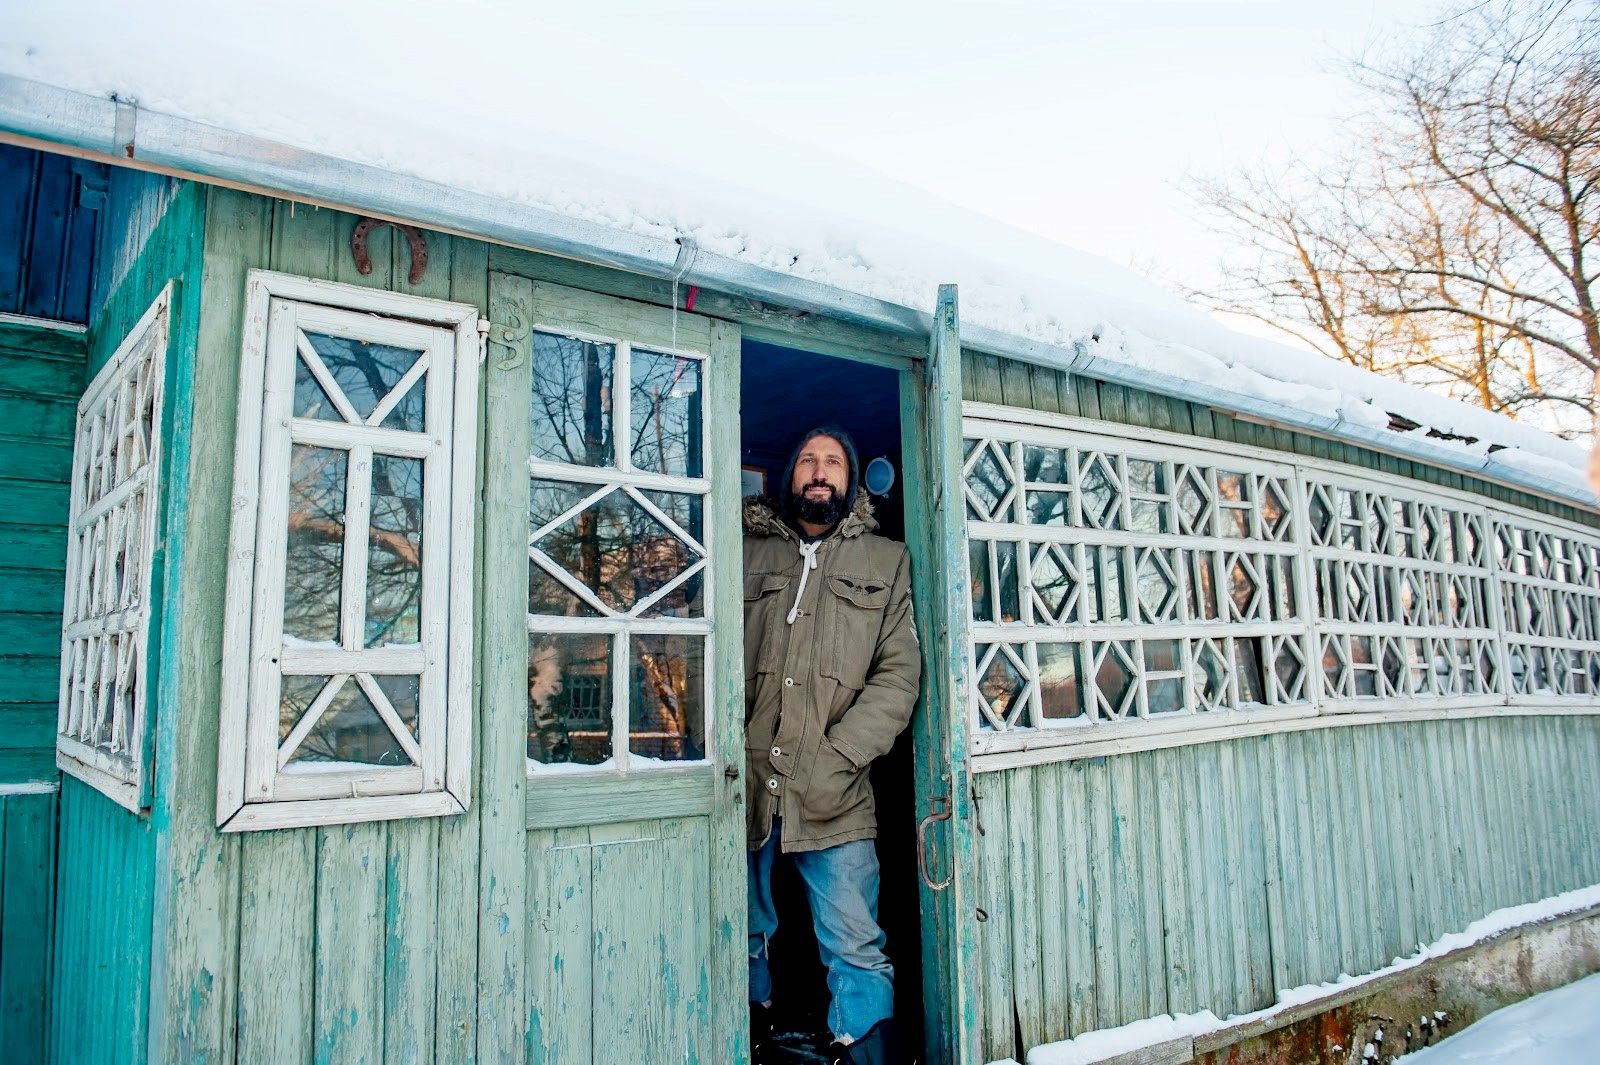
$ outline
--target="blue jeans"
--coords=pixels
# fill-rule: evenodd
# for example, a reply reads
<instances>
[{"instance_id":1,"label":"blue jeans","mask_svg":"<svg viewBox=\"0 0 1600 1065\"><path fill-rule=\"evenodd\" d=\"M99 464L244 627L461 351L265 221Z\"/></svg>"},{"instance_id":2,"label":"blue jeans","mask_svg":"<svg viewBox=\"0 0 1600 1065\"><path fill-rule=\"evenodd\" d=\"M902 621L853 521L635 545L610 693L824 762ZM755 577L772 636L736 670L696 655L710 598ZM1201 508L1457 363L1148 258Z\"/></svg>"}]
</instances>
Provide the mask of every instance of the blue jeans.
<instances>
[{"instance_id":1,"label":"blue jeans","mask_svg":"<svg viewBox=\"0 0 1600 1065\"><path fill-rule=\"evenodd\" d=\"M822 962L826 965L831 1002L826 1021L835 1038L860 1039L875 1023L893 1015L892 967L883 951L885 936L877 922L879 868L873 840L859 840L816 851L789 854L805 885ZM766 1002L773 996L767 951L768 940L779 925L771 893L771 871L780 851L781 818L774 818L772 831L760 849L748 853L749 923L748 927L749 997L752 1002Z\"/></svg>"}]
</instances>

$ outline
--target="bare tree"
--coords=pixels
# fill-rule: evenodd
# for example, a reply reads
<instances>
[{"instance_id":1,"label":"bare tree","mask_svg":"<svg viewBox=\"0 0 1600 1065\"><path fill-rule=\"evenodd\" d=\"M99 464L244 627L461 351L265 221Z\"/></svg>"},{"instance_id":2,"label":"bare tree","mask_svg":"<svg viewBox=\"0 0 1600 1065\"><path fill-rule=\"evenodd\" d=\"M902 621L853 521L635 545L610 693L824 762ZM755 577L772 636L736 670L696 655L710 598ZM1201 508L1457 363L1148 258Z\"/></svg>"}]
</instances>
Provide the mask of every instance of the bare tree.
<instances>
[{"instance_id":1,"label":"bare tree","mask_svg":"<svg viewBox=\"0 0 1600 1065\"><path fill-rule=\"evenodd\" d=\"M1570 434L1588 431L1595 417L1594 384L1600 358L1594 284L1600 275L1600 20L1593 0L1547 0L1534 4L1490 0L1454 12L1396 57L1359 62L1352 72L1373 99L1371 114L1325 162L1297 161L1276 172L1259 171L1198 183L1195 196L1238 245L1221 288L1190 294L1208 306L1261 319L1344 361L1446 391L1459 398Z\"/></svg>"}]
</instances>

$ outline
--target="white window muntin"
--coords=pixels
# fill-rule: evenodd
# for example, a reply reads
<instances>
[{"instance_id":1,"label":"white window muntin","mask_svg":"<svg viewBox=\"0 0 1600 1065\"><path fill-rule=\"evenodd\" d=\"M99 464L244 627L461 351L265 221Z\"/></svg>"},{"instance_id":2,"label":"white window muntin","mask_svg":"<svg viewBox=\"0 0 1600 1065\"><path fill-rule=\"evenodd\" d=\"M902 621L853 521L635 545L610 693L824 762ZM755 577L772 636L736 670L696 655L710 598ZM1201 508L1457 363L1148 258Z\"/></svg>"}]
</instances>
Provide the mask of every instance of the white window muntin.
<instances>
[{"instance_id":1,"label":"white window muntin","mask_svg":"<svg viewBox=\"0 0 1600 1065\"><path fill-rule=\"evenodd\" d=\"M1405 712L1410 716L1454 716L1464 712L1493 712L1498 705L1535 713L1539 707L1593 708L1596 701L1577 684L1571 691L1417 698L1363 698L1341 701L1322 698L1320 682L1312 684L1310 705L1263 712L1214 711L1198 715L1163 714L1159 719L1065 726L1053 721L1043 728L973 735L973 753L986 756L977 767L990 768L1075 756L1077 751L1113 752L1182 743L1203 731L1241 735L1308 726L1294 720L1339 711L1349 720L1366 720L1363 714ZM1482 514L1490 581L1487 605L1481 616L1491 619L1492 646L1501 656L1501 678L1510 678L1505 649L1520 640L1524 650L1557 651L1571 659L1586 655L1588 684L1600 693L1600 644L1588 640L1586 627L1573 637L1520 636L1501 622L1506 574L1496 560L1497 525L1506 521L1522 526L1534 525L1588 548L1590 585L1580 585L1534 574L1512 576L1517 583L1567 593L1593 604L1587 622L1600 634L1600 589L1592 583L1600 574L1600 533L1581 525L1502 504L1486 505L1481 495L1432 485L1420 492L1408 478L1397 482L1364 467L1294 456L1295 490L1302 494L1297 508L1304 514L1305 485L1332 477L1380 494L1439 505L1460 514ZM1281 462L1282 453L1250 445L1230 445L1228 454L1219 456L1195 447L1195 438L1175 433L1127 427L1128 440L1103 422L991 404L964 403L965 435L970 438L992 433L1030 434L1042 428L1064 430L1076 438L1109 437L1122 447L1145 442L1171 454L1193 450L1203 461L1235 466L1241 458ZM1301 594L1314 592L1308 527L1302 522L1293 538L1302 569ZM1370 553L1373 561L1411 562L1380 553ZM1320 654L1310 662L1313 673L1321 675ZM1317 621L1314 632L1342 625ZM1580 677L1585 670L1572 664L1569 676ZM1578 573L1583 572L1574 559L1566 564ZM1474 638L1482 636L1481 623L1474 627Z\"/></svg>"},{"instance_id":2,"label":"white window muntin","mask_svg":"<svg viewBox=\"0 0 1600 1065\"><path fill-rule=\"evenodd\" d=\"M638 343L622 337L572 329L559 324L536 322L531 331L613 348L610 418L612 466L593 466L529 458L528 469L531 478L597 486L595 490L537 528L529 530L529 564L544 571L601 616L589 618L527 613L528 635L577 633L607 636L612 664L609 676L611 759L599 765L560 764L559 772L624 773L659 767L651 761L634 762L629 752L630 724L635 707L630 705L629 670L632 636L695 635L704 637L701 693L705 735L712 735L714 711L712 672L703 665L714 660L714 595L704 594L702 618L641 617L652 605L695 576L711 574L712 522L706 521L703 535L697 538L643 495L650 490L700 496L709 502L710 476L677 476L635 468L630 441L632 414L632 357L635 346L660 355L696 361L701 367L700 388L710 389L706 366L709 353L672 344ZM535 542L611 493L622 493L700 556L693 564L624 612L612 608L536 546ZM701 455L709 457L710 426L704 402L700 430ZM528 758L529 774L548 771L548 764ZM672 762L672 767L708 764L709 752L703 759Z\"/></svg>"},{"instance_id":3,"label":"white window muntin","mask_svg":"<svg viewBox=\"0 0 1600 1065\"><path fill-rule=\"evenodd\" d=\"M1335 655L1336 677L1319 670L1322 708L1327 712L1368 712L1497 704L1505 701L1486 508L1402 482L1303 464L1301 474L1308 502L1319 496L1334 508L1326 537L1318 535L1308 515L1305 545L1315 579L1322 581L1334 611L1319 601L1313 618L1320 642L1318 660ZM1370 693L1360 693L1352 677L1363 672ZM1452 592L1462 601L1456 617L1449 616ZM1354 503L1356 516L1342 514L1341 499ZM1434 529L1430 548L1423 545L1425 525ZM1477 547L1463 553L1458 548L1473 536ZM1384 667L1391 654L1399 663L1392 672ZM1357 647L1364 647L1365 660L1358 662ZM1486 669L1477 663L1487 655Z\"/></svg>"},{"instance_id":4,"label":"white window muntin","mask_svg":"<svg viewBox=\"0 0 1600 1065\"><path fill-rule=\"evenodd\" d=\"M1540 706L1592 705L1600 691L1600 534L1570 523L1496 507L1489 510L1492 524L1488 549L1496 578L1491 607L1499 610L1504 633L1506 683L1512 704Z\"/></svg>"},{"instance_id":5,"label":"white window muntin","mask_svg":"<svg viewBox=\"0 0 1600 1065\"><path fill-rule=\"evenodd\" d=\"M62 643L62 677L58 713L57 766L89 784L135 812L149 805L148 645L151 581L160 498L161 433L171 288L169 284L146 311L85 391L78 404L73 460Z\"/></svg>"},{"instance_id":6,"label":"white window muntin","mask_svg":"<svg viewBox=\"0 0 1600 1065\"><path fill-rule=\"evenodd\" d=\"M465 810L470 797L472 544L479 339L477 309L464 305L254 270L248 279L226 628L217 821L228 831L449 814ZM283 637L290 456L297 444L338 451L347 457L337 639L311 644ZM423 468L418 640L408 644L363 647L361 616L365 608L373 456L419 460ZM324 696L351 685L369 700L414 764L406 766L329 765L316 772L283 772L293 746L311 726L279 736L279 697L284 677L329 676ZM327 336L408 348L422 354L367 417L357 415L311 356L303 360L342 417L339 421L294 417L292 406L303 329ZM418 676L417 737L402 740L375 680L388 675ZM380 425L402 395L422 387L426 418L420 433ZM306 712L305 718L327 708L320 696Z\"/></svg>"},{"instance_id":7,"label":"white window muntin","mask_svg":"<svg viewBox=\"0 0 1600 1065\"><path fill-rule=\"evenodd\" d=\"M1295 543L1303 511L1292 466L1251 457L1216 455L1100 435L966 418L963 435L979 443L967 455L964 474L991 456L1006 466L1010 481L993 508L966 488L970 509L1003 521L967 519L969 542L1015 545L1020 611L1016 620L975 620L970 633L975 647L972 701L985 729L974 734L975 751L1027 741L1022 735L999 736L1023 724L1040 731L1106 733L1178 718L1301 717L1308 711L1313 685L1306 575ZM1065 558L1077 576L1073 596L1088 596L1090 553L1117 555L1124 616L1062 624L1034 594L1035 551L1055 551L1056 566ZM1073 646L1079 682L1087 693L1082 717L1052 720L1043 716L1037 654L1050 646ZM986 673L1001 657L1022 680L1022 694L1002 720L981 690ZM1249 639L1264 658L1263 701L1245 702L1239 685L1235 641ZM1056 481L1029 479L1022 463L1029 446L1062 451L1070 477ZM1036 491L1066 497L1076 525L1033 524L1027 494ZM1110 659L1119 662L1130 680L1120 705L1108 705L1091 677ZM1218 600L1217 617L1195 617L1191 565L1210 571L1210 593ZM1148 611L1133 586L1147 567L1165 574L1170 591ZM1207 697L1195 679L1199 658L1223 656L1224 690ZM1081 500L1080 475L1108 478L1117 491L1110 507ZM1156 711L1149 704L1150 683L1179 684L1183 694L1181 707ZM1293 585L1292 603L1275 605L1268 599L1268 568L1284 569ZM1252 577L1256 592L1241 609L1227 593L1235 565ZM1174 665L1154 668L1144 657L1145 644L1179 646ZM1129 473L1132 465L1161 472L1165 487L1140 489ZM985 554L992 597L998 597L999 551L992 547ZM1285 683L1272 666L1279 653L1291 657L1298 671ZM1199 505L1192 514L1182 510L1179 495L1192 477ZM1154 514L1163 531L1137 531L1134 509L1143 503L1147 526ZM1269 497L1277 520L1267 521Z\"/></svg>"}]
</instances>

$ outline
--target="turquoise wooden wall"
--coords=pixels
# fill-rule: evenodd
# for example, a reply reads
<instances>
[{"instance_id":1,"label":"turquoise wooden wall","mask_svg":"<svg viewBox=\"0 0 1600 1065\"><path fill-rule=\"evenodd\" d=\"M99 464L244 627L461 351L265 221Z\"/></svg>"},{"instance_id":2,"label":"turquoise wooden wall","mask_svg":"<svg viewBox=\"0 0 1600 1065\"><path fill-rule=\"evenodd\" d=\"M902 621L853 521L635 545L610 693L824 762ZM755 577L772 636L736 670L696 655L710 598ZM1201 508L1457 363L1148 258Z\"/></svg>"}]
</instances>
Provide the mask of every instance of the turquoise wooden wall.
<instances>
[{"instance_id":1,"label":"turquoise wooden wall","mask_svg":"<svg viewBox=\"0 0 1600 1065\"><path fill-rule=\"evenodd\" d=\"M51 894L51 876L55 862L56 794L49 792L25 794L0 794L0 1047L5 1061L45 1062L49 1028L50 976L54 909Z\"/></svg>"},{"instance_id":2,"label":"turquoise wooden wall","mask_svg":"<svg viewBox=\"0 0 1600 1065\"><path fill-rule=\"evenodd\" d=\"M54 743L63 602L68 494L76 403L84 388L85 339L80 333L0 324L0 496L6 503L0 510L0 784L55 781Z\"/></svg>"},{"instance_id":3,"label":"turquoise wooden wall","mask_svg":"<svg viewBox=\"0 0 1600 1065\"><path fill-rule=\"evenodd\" d=\"M981 1014L985 1060L1022 1055L1027 1047L1155 1015L1210 1010L1222 1017L1270 1006L1279 990L1369 972L1493 911L1600 882L1600 719L1585 717L1485 718L1330 728L979 774L983 987Z\"/></svg>"},{"instance_id":4,"label":"turquoise wooden wall","mask_svg":"<svg viewBox=\"0 0 1600 1065\"><path fill-rule=\"evenodd\" d=\"M985 1060L1023 1055L1028 1047L1155 1015L1211 1010L1221 1017L1269 1006L1278 990L1373 970L1497 909L1600 882L1600 718L1529 716L1336 727L978 774L983 1043ZM1341 444L1244 422L1176 400L971 354L964 359L965 397L1160 429L1342 461L1468 491L1595 526L1595 515L1475 479Z\"/></svg>"},{"instance_id":5,"label":"turquoise wooden wall","mask_svg":"<svg viewBox=\"0 0 1600 1065\"><path fill-rule=\"evenodd\" d=\"M60 793L59 862L55 888L57 914L51 1021L51 1059L58 1065L80 1062L115 1063L143 1062L152 982L151 947L158 831L169 807L160 794L148 815L135 815L88 786L67 777ZM88 376L93 378L169 280L176 283L167 370L164 439L178 437L188 418L187 395L198 307L204 200L200 188L153 176L114 170L107 213L120 221L103 232L88 339ZM150 659L157 705L149 708L158 729L163 726L163 690L171 675L162 662L163 630L173 619L164 599L177 552L169 534L174 515L183 513L182 487L174 484L165 494L153 565ZM163 484L172 485L171 455L163 458ZM157 787L163 779L158 754Z\"/></svg>"}]
</instances>

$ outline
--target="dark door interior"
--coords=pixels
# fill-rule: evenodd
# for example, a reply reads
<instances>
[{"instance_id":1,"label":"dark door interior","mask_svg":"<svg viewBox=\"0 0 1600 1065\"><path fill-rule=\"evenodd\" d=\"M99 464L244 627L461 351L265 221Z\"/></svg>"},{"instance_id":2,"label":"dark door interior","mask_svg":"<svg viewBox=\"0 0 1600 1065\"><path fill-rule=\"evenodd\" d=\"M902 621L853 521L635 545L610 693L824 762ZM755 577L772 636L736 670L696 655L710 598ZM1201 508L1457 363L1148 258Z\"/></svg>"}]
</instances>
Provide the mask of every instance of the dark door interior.
<instances>
[{"instance_id":1,"label":"dark door interior","mask_svg":"<svg viewBox=\"0 0 1600 1065\"><path fill-rule=\"evenodd\" d=\"M751 489L758 481L775 494L793 443L806 431L822 423L837 423L853 436L862 466L881 456L893 466L894 482L885 494L870 496L882 536L904 541L903 477L899 371L885 367L747 340L743 343L741 388L742 462ZM909 731L901 735L893 750L871 767L879 818L878 852L881 868L880 923L888 936L887 951L895 970L896 1014L908 1047L922 1047L921 956L916 858L911 737ZM792 1061L807 1061L806 1046L825 1045L827 991L803 888L792 868L780 861L774 875L774 895L779 909L779 928L770 945L776 1026L792 1033Z\"/></svg>"}]
</instances>

